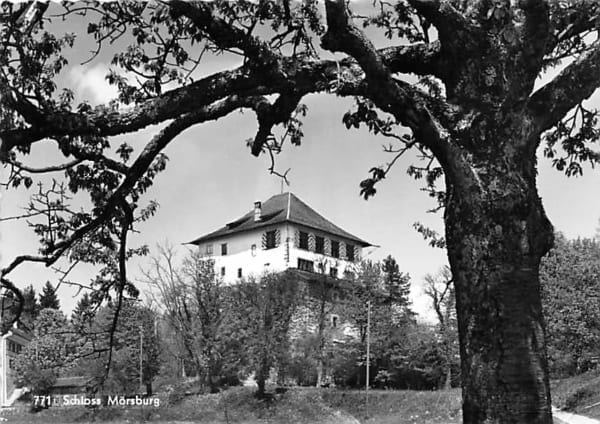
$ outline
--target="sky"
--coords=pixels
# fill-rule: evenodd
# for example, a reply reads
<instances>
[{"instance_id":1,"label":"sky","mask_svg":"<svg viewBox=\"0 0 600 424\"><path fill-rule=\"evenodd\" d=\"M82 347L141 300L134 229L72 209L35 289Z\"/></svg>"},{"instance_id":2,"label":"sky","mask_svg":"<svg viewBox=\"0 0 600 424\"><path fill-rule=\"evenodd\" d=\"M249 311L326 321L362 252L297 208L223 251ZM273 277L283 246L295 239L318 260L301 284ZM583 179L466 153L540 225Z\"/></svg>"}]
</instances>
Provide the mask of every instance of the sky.
<instances>
[{"instance_id":1,"label":"sky","mask_svg":"<svg viewBox=\"0 0 600 424\"><path fill-rule=\"evenodd\" d=\"M359 194L359 184L373 166L384 164L392 158L382 151L382 145L388 141L361 130L347 130L342 123L343 114L352 106L354 100L321 94L306 97L303 101L309 108L303 123L304 136L301 147L289 146L276 158L276 166L281 171L291 168L288 175L291 186L282 189L291 191L330 221L376 246L365 250L366 258L378 260L390 255L396 258L402 271L411 275L413 308L426 320L431 320L432 313L428 300L422 293L424 275L435 273L448 262L445 251L430 247L412 227L417 220L443 233L442 215L425 213L436 204L421 189L422 185L406 174L407 165L414 163L414 157L408 156L400 160L386 179L378 184L376 196L366 201ZM130 246L148 244L153 255L158 244L169 243L175 247L181 260L189 248L182 244L216 229L248 212L256 200L264 200L282 191L281 180L268 172L269 162L267 156L253 157L245 145L247 139L255 135L256 121L253 112L233 112L225 118L188 129L164 150L169 158L167 169L157 177L154 186L146 193L145 200L157 200L161 207L154 217L138 226L139 232L130 237ZM548 215L556 229L570 238L594 236L599 225L600 211L600 172L586 167L583 176L568 178L551 167L549 161L540 157L538 187ZM117 92L104 81L110 57L106 52L84 66L78 64L88 56L91 46L88 41L78 40L70 59L72 66L65 70L58 81L59 85L70 86L77 94L77 99L99 104L110 100ZM37 239L24 220L0 222L0 265L5 266L16 255L37 253ZM31 283L38 291L47 279L54 283L58 276L40 264L27 264L10 275L11 279L23 286ZM2 217L17 215L27 203L30 192L21 188L0 193L0 213ZM61 162L50 142L41 142L32 149L31 164L40 165ZM124 139L139 150L158 128L151 127L115 140L115 147ZM75 287L61 286L59 293L63 310L69 314L77 300ZM209 60L201 71L207 74L236 64L235 60L223 56ZM146 259L129 263L130 277L144 288L140 269L149 265ZM72 272L71 280L87 284L94 275L94 269L83 267ZM82 23L69 29L83 36L85 27ZM591 103L597 105L600 100L596 94ZM548 81L550 74L539 82Z\"/></svg>"}]
</instances>

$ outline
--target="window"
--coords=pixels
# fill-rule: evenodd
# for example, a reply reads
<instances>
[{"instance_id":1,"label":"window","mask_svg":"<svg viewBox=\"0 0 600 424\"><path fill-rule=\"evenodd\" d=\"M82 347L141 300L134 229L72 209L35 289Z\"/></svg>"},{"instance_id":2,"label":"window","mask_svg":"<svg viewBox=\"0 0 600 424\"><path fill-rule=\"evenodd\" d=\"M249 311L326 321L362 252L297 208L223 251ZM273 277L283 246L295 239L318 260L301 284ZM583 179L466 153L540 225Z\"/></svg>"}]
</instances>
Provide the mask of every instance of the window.
<instances>
[{"instance_id":1,"label":"window","mask_svg":"<svg viewBox=\"0 0 600 424\"><path fill-rule=\"evenodd\" d=\"M213 245L211 244L207 244L206 247L206 255L213 255Z\"/></svg>"},{"instance_id":2,"label":"window","mask_svg":"<svg viewBox=\"0 0 600 424\"><path fill-rule=\"evenodd\" d=\"M13 353L20 353L22 349L22 345L19 344L15 342L9 341L8 342L8 350Z\"/></svg>"},{"instance_id":3,"label":"window","mask_svg":"<svg viewBox=\"0 0 600 424\"><path fill-rule=\"evenodd\" d=\"M221 255L227 255L228 251L227 247L227 243L223 243L222 245L221 243Z\"/></svg>"},{"instance_id":4,"label":"window","mask_svg":"<svg viewBox=\"0 0 600 424\"><path fill-rule=\"evenodd\" d=\"M338 269L335 267L330 267L330 270L329 275L332 277L337 278L338 276Z\"/></svg>"},{"instance_id":5,"label":"window","mask_svg":"<svg viewBox=\"0 0 600 424\"><path fill-rule=\"evenodd\" d=\"M221 267L220 273L222 277L225 276L226 270L226 268L225 267Z\"/></svg>"},{"instance_id":6,"label":"window","mask_svg":"<svg viewBox=\"0 0 600 424\"><path fill-rule=\"evenodd\" d=\"M308 250L309 244L308 242L309 238L308 233L304 232L300 232L299 235L299 248L301 249Z\"/></svg>"},{"instance_id":7,"label":"window","mask_svg":"<svg viewBox=\"0 0 600 424\"><path fill-rule=\"evenodd\" d=\"M238 268L237 275L238 278L242 278L242 268Z\"/></svg>"},{"instance_id":8,"label":"window","mask_svg":"<svg viewBox=\"0 0 600 424\"><path fill-rule=\"evenodd\" d=\"M339 258L339 241L336 241L332 240L331 243L331 256L336 257L334 258Z\"/></svg>"},{"instance_id":9,"label":"window","mask_svg":"<svg viewBox=\"0 0 600 424\"><path fill-rule=\"evenodd\" d=\"M298 269L303 271L314 272L314 262L312 261L307 260L299 258L298 259Z\"/></svg>"},{"instance_id":10,"label":"window","mask_svg":"<svg viewBox=\"0 0 600 424\"><path fill-rule=\"evenodd\" d=\"M318 253L323 254L324 252L324 238L319 236L316 236L315 239L315 252Z\"/></svg>"},{"instance_id":11,"label":"window","mask_svg":"<svg viewBox=\"0 0 600 424\"><path fill-rule=\"evenodd\" d=\"M354 262L355 258L354 245L348 244L346 244L346 256L348 261L353 262Z\"/></svg>"},{"instance_id":12,"label":"window","mask_svg":"<svg viewBox=\"0 0 600 424\"><path fill-rule=\"evenodd\" d=\"M268 231L266 232L266 236L265 249L271 249L277 247L276 238L276 230L271 230L273 231Z\"/></svg>"}]
</instances>

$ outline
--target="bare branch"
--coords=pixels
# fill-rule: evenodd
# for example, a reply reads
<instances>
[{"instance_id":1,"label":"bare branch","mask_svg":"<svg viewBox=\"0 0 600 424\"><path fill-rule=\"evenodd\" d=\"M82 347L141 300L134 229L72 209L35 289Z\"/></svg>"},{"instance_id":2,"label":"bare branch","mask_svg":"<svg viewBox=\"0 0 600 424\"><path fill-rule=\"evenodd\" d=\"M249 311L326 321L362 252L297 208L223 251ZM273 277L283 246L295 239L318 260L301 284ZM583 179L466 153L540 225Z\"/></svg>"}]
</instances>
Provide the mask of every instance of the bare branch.
<instances>
[{"instance_id":1,"label":"bare branch","mask_svg":"<svg viewBox=\"0 0 600 424\"><path fill-rule=\"evenodd\" d=\"M16 167L20 171L25 171L29 173L46 173L62 171L73 167L83 162L85 159L76 159L76 160L63 164L44 167L38 168L33 168L25 165L18 161L8 161L8 163Z\"/></svg>"},{"instance_id":2,"label":"bare branch","mask_svg":"<svg viewBox=\"0 0 600 424\"><path fill-rule=\"evenodd\" d=\"M119 281L117 287L117 301L109 334L109 344L108 357L105 366L104 380L107 378L110 370L114 342L114 338L123 301L123 293L127 283L127 274L126 270L127 254L127 235L133 222L133 213L131 208L125 199L121 199L119 207L120 206L124 213L124 220L121 225L122 225L120 237L120 242L118 258L119 266Z\"/></svg>"}]
</instances>

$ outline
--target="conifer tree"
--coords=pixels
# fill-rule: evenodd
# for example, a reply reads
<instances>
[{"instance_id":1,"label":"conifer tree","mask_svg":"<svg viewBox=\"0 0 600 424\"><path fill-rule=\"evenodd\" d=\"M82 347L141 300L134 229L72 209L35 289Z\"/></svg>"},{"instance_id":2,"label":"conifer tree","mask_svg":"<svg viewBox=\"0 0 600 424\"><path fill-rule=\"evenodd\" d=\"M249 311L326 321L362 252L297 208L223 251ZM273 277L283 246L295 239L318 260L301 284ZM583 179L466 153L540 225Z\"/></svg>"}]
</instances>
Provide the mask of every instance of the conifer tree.
<instances>
[{"instance_id":1,"label":"conifer tree","mask_svg":"<svg viewBox=\"0 0 600 424\"><path fill-rule=\"evenodd\" d=\"M55 309L60 309L60 303L58 298L56 294L56 290L48 280L43 288L39 301L41 310L46 308Z\"/></svg>"},{"instance_id":2,"label":"conifer tree","mask_svg":"<svg viewBox=\"0 0 600 424\"><path fill-rule=\"evenodd\" d=\"M381 263L381 265L383 288L389 298L389 303L394 305L399 308L400 308L402 315L413 316L414 314L410 309L410 301L409 297L410 291L410 277L406 274L400 272L398 262L389 254Z\"/></svg>"},{"instance_id":3,"label":"conifer tree","mask_svg":"<svg viewBox=\"0 0 600 424\"><path fill-rule=\"evenodd\" d=\"M91 298L88 293L84 293L84 294L79 300L75 308L72 313L71 318L72 323L78 330L82 330L84 326L91 323L93 319L94 314L93 307L93 303Z\"/></svg>"},{"instance_id":4,"label":"conifer tree","mask_svg":"<svg viewBox=\"0 0 600 424\"><path fill-rule=\"evenodd\" d=\"M23 292L23 309L20 320L21 322L27 329L32 330L34 322L38 315L41 308L39 303L37 299L35 290L32 285L28 285Z\"/></svg>"}]
</instances>

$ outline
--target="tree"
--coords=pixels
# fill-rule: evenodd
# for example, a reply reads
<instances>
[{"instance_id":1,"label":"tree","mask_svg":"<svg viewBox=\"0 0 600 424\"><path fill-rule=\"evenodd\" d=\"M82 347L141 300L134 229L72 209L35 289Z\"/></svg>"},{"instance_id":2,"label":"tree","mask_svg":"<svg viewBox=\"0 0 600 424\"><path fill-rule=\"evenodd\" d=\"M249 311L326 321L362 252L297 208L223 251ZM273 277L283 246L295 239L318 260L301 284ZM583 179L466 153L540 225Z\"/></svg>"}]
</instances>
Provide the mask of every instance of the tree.
<instances>
[{"instance_id":1,"label":"tree","mask_svg":"<svg viewBox=\"0 0 600 424\"><path fill-rule=\"evenodd\" d=\"M147 4L143 2L65 4L60 20L86 20L88 32L98 43L98 51L117 48L108 78L119 90L119 101L98 107L73 103L73 92L58 90L54 80L67 65L63 52L75 44L74 34L58 35L64 25L53 26L47 9L61 6L35 3L2 4L0 159L10 167L7 186L34 187L32 175L65 171L65 183L37 190L26 214L42 244L39 255L21 254L0 271L0 283L21 299L20 287L9 278L15 269L33 261L51 265L64 256L75 261L94 261L92 252L110 248L119 255L112 269L118 275L104 288L121 294L126 286L126 237L136 223L151 216L156 205L140 206L141 197L165 165L164 148L184 130L244 108L255 111L259 128L249 144L253 155L280 152L285 139L296 145L301 143L300 119L306 110L298 103L306 94L321 93L357 97L357 107L342 118L347 128L363 126L397 144L385 149L395 156L388 165L372 167L360 190L368 198L401 155L413 147L425 161L409 168L410 174L423 180L444 209L445 241L455 285L462 367L463 417L465 423L502 422L551 423L551 410L539 276L539 261L552 246L553 232L536 188L537 149L541 144L556 168L571 176L582 172L582 163L600 160L589 144L597 139L597 114L583 103L600 85L600 44L593 40L600 8L595 2L534 0L511 1L407 0L394 3L375 2L371 17L352 13L344 0L328 0L322 8L318 2L183 2ZM109 137L135 132L152 124L164 124L131 162L134 151L128 143L113 146ZM27 156L33 144L52 139L64 161L40 168L31 165ZM205 52L239 55L239 68L194 73ZM77 211L69 208L68 194L89 194L90 210ZM534 84L545 71L560 66L559 72L542 87ZM371 32L389 37L389 46L377 48L370 38ZM71 254L83 243L93 247L86 257ZM443 176L445 191L436 190L435 182ZM335 59L324 58L323 50L340 54ZM284 138L273 128L282 124Z\"/></svg>"},{"instance_id":2,"label":"tree","mask_svg":"<svg viewBox=\"0 0 600 424\"><path fill-rule=\"evenodd\" d=\"M290 348L290 341L288 335L289 325L296 306L298 286L296 282L287 273L266 273L257 278L252 277L231 288L230 297L230 312L227 317L230 321L228 328L232 331L231 338L237 339L245 353L247 364L253 371L258 386L257 397L263 397L266 392L266 382L269 377L271 369L285 357Z\"/></svg>"},{"instance_id":3,"label":"tree","mask_svg":"<svg viewBox=\"0 0 600 424\"><path fill-rule=\"evenodd\" d=\"M38 301L36 293L32 285L28 285L23 292L23 309L21 317L21 321L27 329L31 330L33 329L33 325L41 309L41 306Z\"/></svg>"},{"instance_id":4,"label":"tree","mask_svg":"<svg viewBox=\"0 0 600 424\"><path fill-rule=\"evenodd\" d=\"M71 315L71 323L78 332L83 334L90 331L97 309L97 305L95 305L90 295L86 292L79 300Z\"/></svg>"},{"instance_id":5,"label":"tree","mask_svg":"<svg viewBox=\"0 0 600 424\"><path fill-rule=\"evenodd\" d=\"M398 263L390 254L381 262L381 270L383 274L383 288L388 294L391 303L395 303L399 307L406 309L408 309L410 303L409 299L410 289L410 280L408 276L400 272Z\"/></svg>"},{"instance_id":6,"label":"tree","mask_svg":"<svg viewBox=\"0 0 600 424\"><path fill-rule=\"evenodd\" d=\"M597 301L600 295L600 242L593 239L584 239L568 240L559 232L556 236L556 246L543 258L540 270L540 277L542 285L542 300L548 337L548 347L550 359L550 370L555 377L571 376L585 371L593 366L593 357L599 356L598 344L600 340L600 307Z\"/></svg>"},{"instance_id":7,"label":"tree","mask_svg":"<svg viewBox=\"0 0 600 424\"><path fill-rule=\"evenodd\" d=\"M95 315L92 323L89 327L83 326L78 327L80 339L84 341L79 347L76 356L78 369L94 380L99 388L109 393L137 393L141 390L140 379L147 394L152 395L152 383L160 368L160 343L158 338L156 324L157 314L146 306L138 304L137 300L129 299L122 303L114 332L113 325L115 304L109 304L99 309ZM110 339L106 334L113 334ZM109 362L107 356L111 357ZM140 371L140 360L142 367Z\"/></svg>"},{"instance_id":8,"label":"tree","mask_svg":"<svg viewBox=\"0 0 600 424\"><path fill-rule=\"evenodd\" d=\"M185 368L185 360L192 360L196 372L200 374L205 384L214 393L226 378L224 374L226 353L221 338L223 317L226 313L226 296L221 279L217 277L214 271L214 262L202 256L198 250L190 252L179 267L174 263L175 257L173 249L159 246L159 255L151 259L152 265L144 272L146 280L156 291L155 300L164 313L164 317L169 327L177 337L177 343L172 353Z\"/></svg>"},{"instance_id":9,"label":"tree","mask_svg":"<svg viewBox=\"0 0 600 424\"><path fill-rule=\"evenodd\" d=\"M358 330L358 338L354 344L361 371L356 373L356 386L362 385L362 381L366 375L366 350L367 318L368 302L371 306L370 349L370 362L371 370L369 384L375 381L378 372L386 373L391 377L387 379L397 380L401 379L399 368L405 368L403 363L400 367L397 358L406 356L406 339L414 323L414 313L410 308L410 301L408 297L410 289L410 277L406 274L400 272L396 261L393 257L389 256L381 262L376 262L365 260L358 264L352 283L344 293L340 315L342 320L348 319L352 326ZM380 375L379 381L383 382Z\"/></svg>"},{"instance_id":10,"label":"tree","mask_svg":"<svg viewBox=\"0 0 600 424\"><path fill-rule=\"evenodd\" d=\"M425 283L424 294L430 298L438 321L438 334L441 342L444 359L444 373L446 377L444 385L444 389L450 389L452 381L452 370L458 351L458 338L455 305L455 291L453 285L452 277L449 267L443 267L436 276L429 274L425 276Z\"/></svg>"},{"instance_id":11,"label":"tree","mask_svg":"<svg viewBox=\"0 0 600 424\"><path fill-rule=\"evenodd\" d=\"M45 395L54 384L61 371L70 363L69 347L72 343L72 332L64 315L61 311L50 308L40 310L38 317L34 323L33 339L17 357L15 365L18 386L29 386L35 395Z\"/></svg>"},{"instance_id":12,"label":"tree","mask_svg":"<svg viewBox=\"0 0 600 424\"><path fill-rule=\"evenodd\" d=\"M60 305L58 297L56 294L56 290L48 280L41 291L39 302L41 309L51 308L49 309L60 309Z\"/></svg>"}]
</instances>

